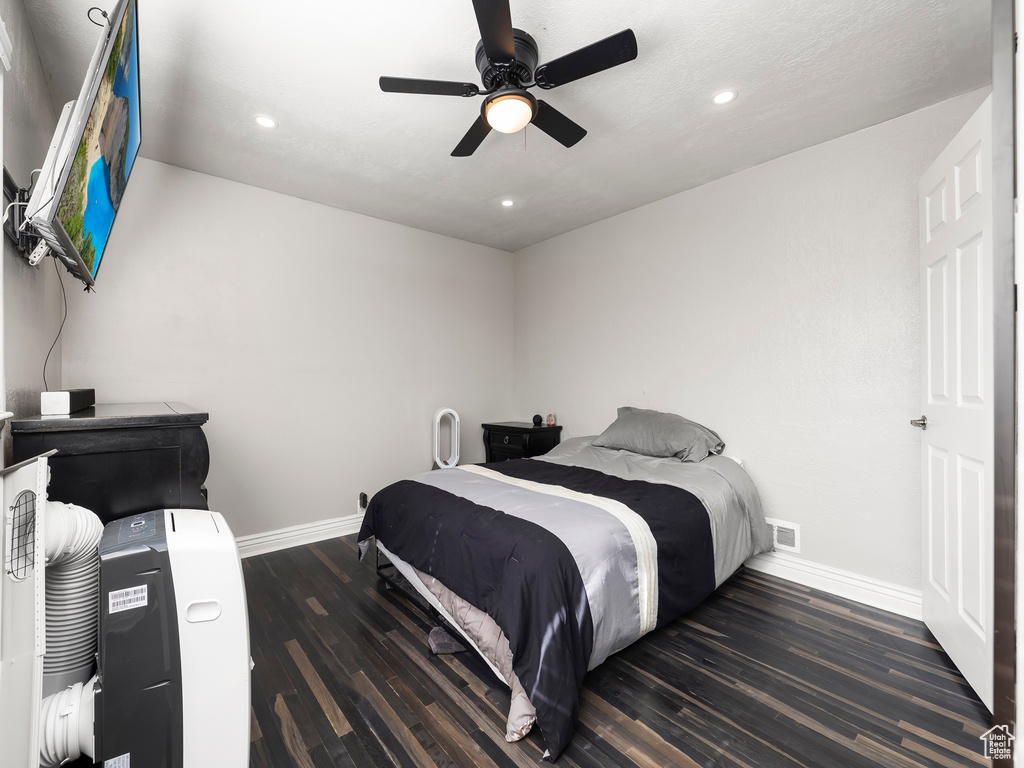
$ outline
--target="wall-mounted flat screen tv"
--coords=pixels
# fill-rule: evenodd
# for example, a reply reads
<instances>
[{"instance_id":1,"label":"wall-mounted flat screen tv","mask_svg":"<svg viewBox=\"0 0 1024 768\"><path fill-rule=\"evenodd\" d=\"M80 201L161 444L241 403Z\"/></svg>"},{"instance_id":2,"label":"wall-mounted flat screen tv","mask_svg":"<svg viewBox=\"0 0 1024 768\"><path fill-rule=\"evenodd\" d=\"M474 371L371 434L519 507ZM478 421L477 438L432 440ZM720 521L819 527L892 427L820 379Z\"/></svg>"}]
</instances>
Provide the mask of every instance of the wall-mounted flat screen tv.
<instances>
[{"instance_id":1,"label":"wall-mounted flat screen tv","mask_svg":"<svg viewBox=\"0 0 1024 768\"><path fill-rule=\"evenodd\" d=\"M137 9L135 0L118 0L95 52L78 100L65 106L36 187L31 196L26 214L27 222L71 272L88 286L92 286L103 259L114 221L141 144L141 119Z\"/></svg>"}]
</instances>

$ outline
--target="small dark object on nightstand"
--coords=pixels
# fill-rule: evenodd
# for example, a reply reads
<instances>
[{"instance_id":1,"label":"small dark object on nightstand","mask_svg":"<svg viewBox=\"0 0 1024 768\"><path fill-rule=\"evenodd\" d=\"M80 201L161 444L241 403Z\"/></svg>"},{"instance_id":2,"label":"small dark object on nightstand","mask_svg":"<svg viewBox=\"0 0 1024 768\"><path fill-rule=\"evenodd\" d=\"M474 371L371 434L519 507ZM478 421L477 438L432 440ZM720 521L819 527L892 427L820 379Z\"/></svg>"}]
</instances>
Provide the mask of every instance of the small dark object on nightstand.
<instances>
[{"instance_id":1,"label":"small dark object on nightstand","mask_svg":"<svg viewBox=\"0 0 1024 768\"><path fill-rule=\"evenodd\" d=\"M543 424L543 417L539 414L535 414L533 417L533 424L536 428Z\"/></svg>"}]
</instances>

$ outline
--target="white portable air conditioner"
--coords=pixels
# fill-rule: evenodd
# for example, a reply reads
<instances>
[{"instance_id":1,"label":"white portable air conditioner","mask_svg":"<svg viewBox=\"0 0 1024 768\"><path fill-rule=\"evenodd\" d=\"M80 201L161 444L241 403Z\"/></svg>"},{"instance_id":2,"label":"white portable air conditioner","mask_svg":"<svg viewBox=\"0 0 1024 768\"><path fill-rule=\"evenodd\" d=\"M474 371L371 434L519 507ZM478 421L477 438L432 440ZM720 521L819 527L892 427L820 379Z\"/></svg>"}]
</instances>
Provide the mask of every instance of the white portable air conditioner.
<instances>
[{"instance_id":1,"label":"white portable air conditioner","mask_svg":"<svg viewBox=\"0 0 1024 768\"><path fill-rule=\"evenodd\" d=\"M103 528L93 513L72 506L46 502L47 461L45 455L2 471L4 514L2 544L4 567L0 577L0 741L4 746L3 766L31 768L62 765L83 755L108 768L197 768L204 766L244 768L248 765L250 688L250 659L244 587L236 543L220 513L198 510L158 510L115 521Z\"/></svg>"}]
</instances>

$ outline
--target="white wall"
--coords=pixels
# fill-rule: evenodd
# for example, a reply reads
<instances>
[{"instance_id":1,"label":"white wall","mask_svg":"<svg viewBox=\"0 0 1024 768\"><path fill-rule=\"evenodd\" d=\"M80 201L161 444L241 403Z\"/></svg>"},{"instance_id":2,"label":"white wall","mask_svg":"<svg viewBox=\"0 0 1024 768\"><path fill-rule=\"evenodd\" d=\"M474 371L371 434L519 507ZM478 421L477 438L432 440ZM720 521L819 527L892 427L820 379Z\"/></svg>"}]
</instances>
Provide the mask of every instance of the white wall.
<instances>
[{"instance_id":1,"label":"white wall","mask_svg":"<svg viewBox=\"0 0 1024 768\"><path fill-rule=\"evenodd\" d=\"M517 413L558 413L564 437L599 433L614 419L616 406L633 405L680 413L720 432L729 452L744 458L770 516L802 524L803 558L905 586L920 587L920 437L907 421L919 415L918 178L986 95L975 92L782 158L553 239L515 254L515 400Z\"/></svg>"},{"instance_id":2,"label":"white wall","mask_svg":"<svg viewBox=\"0 0 1024 768\"><path fill-rule=\"evenodd\" d=\"M21 417L39 412L39 393L42 388L42 366L47 352L57 333L62 314L61 296L56 274L49 260L36 269L29 266L4 236L3 257L3 361L6 408ZM12 71L3 73L3 162L18 184L28 186L31 171L42 165L56 122L33 38L21 0L0 0L0 14L12 39L14 50ZM59 342L47 369L50 386L56 389L61 381Z\"/></svg>"},{"instance_id":3,"label":"white wall","mask_svg":"<svg viewBox=\"0 0 1024 768\"><path fill-rule=\"evenodd\" d=\"M358 491L372 493L388 483L431 467L433 414L441 406L454 407L462 416L464 461L483 460L480 422L509 416L512 393L512 255L140 158L133 174L100 269L94 296L74 290L64 348L65 385L96 388L98 402L182 401L211 414L205 430L211 448L210 506L225 514L237 536L355 513Z\"/></svg>"},{"instance_id":4,"label":"white wall","mask_svg":"<svg viewBox=\"0 0 1024 768\"><path fill-rule=\"evenodd\" d=\"M907 423L920 410L916 179L984 97L973 93L746 171L526 249L515 256L140 159L92 296L73 291L63 356L65 386L94 386L101 402L180 400L210 412L211 505L228 516L238 536L353 513L357 494L430 466L432 413L440 406L454 406L463 416L463 459L480 460L479 422L557 412L567 436L597 433L612 420L617 405L632 404L679 412L719 429L731 452L743 456L764 497L767 514L803 524L804 558L910 587L920 582L919 436Z\"/></svg>"}]
</instances>

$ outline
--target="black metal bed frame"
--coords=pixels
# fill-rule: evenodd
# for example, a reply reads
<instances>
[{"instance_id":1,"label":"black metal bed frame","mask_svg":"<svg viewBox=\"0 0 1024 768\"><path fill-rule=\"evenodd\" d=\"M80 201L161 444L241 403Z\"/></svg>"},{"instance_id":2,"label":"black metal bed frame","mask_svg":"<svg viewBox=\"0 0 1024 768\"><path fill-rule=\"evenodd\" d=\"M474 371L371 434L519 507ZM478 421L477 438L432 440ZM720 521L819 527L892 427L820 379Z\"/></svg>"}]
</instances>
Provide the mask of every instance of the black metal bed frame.
<instances>
[{"instance_id":1,"label":"black metal bed frame","mask_svg":"<svg viewBox=\"0 0 1024 768\"><path fill-rule=\"evenodd\" d=\"M413 589L406 589L403 583L405 580L398 571L396 566L386 559L382 564L380 549L374 541L375 563L375 568L377 575L384 583L387 590L395 590L414 606L418 608L461 643L465 638L460 630L456 628L435 608ZM508 687L506 682L496 675L489 662L477 648L474 644L466 644L466 649L472 652L481 659L490 675L504 686Z\"/></svg>"},{"instance_id":2,"label":"black metal bed frame","mask_svg":"<svg viewBox=\"0 0 1024 768\"><path fill-rule=\"evenodd\" d=\"M382 563L380 550L374 541L376 575L385 583L385 589L397 591L408 601L417 607L429 617L437 622L456 638L461 638L462 634L449 623L442 614L413 589L406 589L403 583L404 579L398 571L396 566L388 560ZM388 569L394 569L389 574Z\"/></svg>"}]
</instances>

